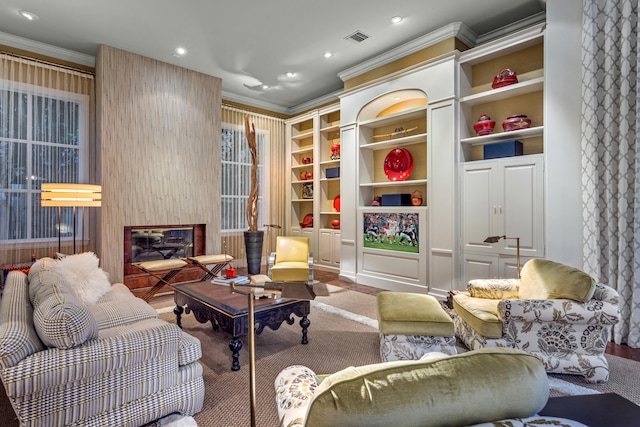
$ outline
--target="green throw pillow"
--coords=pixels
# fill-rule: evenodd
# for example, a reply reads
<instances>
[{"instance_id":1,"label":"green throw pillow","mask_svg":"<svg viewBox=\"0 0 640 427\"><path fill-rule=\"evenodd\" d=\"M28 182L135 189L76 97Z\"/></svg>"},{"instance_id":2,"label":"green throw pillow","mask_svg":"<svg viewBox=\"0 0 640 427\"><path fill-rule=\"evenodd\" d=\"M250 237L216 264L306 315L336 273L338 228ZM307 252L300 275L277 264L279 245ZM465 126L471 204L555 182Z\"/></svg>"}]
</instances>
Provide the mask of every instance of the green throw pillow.
<instances>
[{"instance_id":1,"label":"green throw pillow","mask_svg":"<svg viewBox=\"0 0 640 427\"><path fill-rule=\"evenodd\" d=\"M594 279L586 273L576 268L552 261L544 259L532 259L525 264L521 273L521 280L519 292L519 297L523 299L570 299L584 303L588 301L592 298L596 288L596 283Z\"/></svg>"},{"instance_id":2,"label":"green throw pillow","mask_svg":"<svg viewBox=\"0 0 640 427\"><path fill-rule=\"evenodd\" d=\"M420 426L460 426L511 418L532 416L544 407L548 399L549 389L547 375L541 361L536 357L520 350L504 348L486 348L432 361L397 361L358 367L351 367L327 377L316 389L306 417L305 426L387 426L394 421L403 427Z\"/></svg>"}]
</instances>

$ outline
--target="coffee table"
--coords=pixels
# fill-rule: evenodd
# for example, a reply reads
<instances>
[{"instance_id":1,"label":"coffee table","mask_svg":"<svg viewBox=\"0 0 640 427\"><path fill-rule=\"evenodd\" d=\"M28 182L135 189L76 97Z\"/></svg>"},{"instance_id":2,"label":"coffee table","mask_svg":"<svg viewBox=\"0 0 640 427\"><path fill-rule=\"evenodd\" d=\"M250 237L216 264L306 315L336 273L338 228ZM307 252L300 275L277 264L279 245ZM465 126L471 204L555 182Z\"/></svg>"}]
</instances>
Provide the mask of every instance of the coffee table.
<instances>
[{"instance_id":1,"label":"coffee table","mask_svg":"<svg viewBox=\"0 0 640 427\"><path fill-rule=\"evenodd\" d=\"M640 422L640 407L632 402L617 394L613 393L572 396L556 397L549 398L547 405L538 413L541 415L565 418L577 421L592 427L637 427Z\"/></svg>"},{"instance_id":2,"label":"coffee table","mask_svg":"<svg viewBox=\"0 0 640 427\"><path fill-rule=\"evenodd\" d=\"M212 284L208 281L199 281L172 285L176 306L174 310L178 326L182 328L181 320L182 312L193 313L196 320L201 323L211 322L214 331L222 330L233 337L229 345L232 354L232 371L240 370L239 353L243 344L239 337L248 333L248 309L247 296L231 293L228 286ZM308 338L307 334L310 323L307 317L310 312L310 301L279 298L260 298L255 301L254 311L255 333L260 334L266 326L273 330L277 330L284 321L291 326L295 321L294 314L302 319L298 322L302 328L302 344L308 344Z\"/></svg>"}]
</instances>

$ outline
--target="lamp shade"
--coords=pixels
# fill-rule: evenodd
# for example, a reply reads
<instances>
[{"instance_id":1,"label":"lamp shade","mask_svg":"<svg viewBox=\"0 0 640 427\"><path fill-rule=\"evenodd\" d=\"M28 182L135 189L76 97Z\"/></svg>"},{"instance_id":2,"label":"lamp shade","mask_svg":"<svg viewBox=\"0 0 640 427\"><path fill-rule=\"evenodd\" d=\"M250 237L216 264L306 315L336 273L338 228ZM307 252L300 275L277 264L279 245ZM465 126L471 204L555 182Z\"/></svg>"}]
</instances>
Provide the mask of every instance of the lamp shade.
<instances>
[{"instance_id":1,"label":"lamp shade","mask_svg":"<svg viewBox=\"0 0 640 427\"><path fill-rule=\"evenodd\" d=\"M61 183L43 183L41 186L41 206L56 206L101 207L101 185L83 184Z\"/></svg>"}]
</instances>

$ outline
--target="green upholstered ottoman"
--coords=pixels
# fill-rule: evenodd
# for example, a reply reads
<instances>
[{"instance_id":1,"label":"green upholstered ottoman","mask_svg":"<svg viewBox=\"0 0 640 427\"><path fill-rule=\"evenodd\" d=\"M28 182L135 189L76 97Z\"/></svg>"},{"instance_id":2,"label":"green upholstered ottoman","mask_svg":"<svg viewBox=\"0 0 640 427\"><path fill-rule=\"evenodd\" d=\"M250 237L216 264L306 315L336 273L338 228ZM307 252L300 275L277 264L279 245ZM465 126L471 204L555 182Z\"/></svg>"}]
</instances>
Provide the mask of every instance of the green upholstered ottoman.
<instances>
[{"instance_id":1,"label":"green upholstered ottoman","mask_svg":"<svg viewBox=\"0 0 640 427\"><path fill-rule=\"evenodd\" d=\"M437 299L432 296L423 294L385 291L378 294L377 299L377 311L380 335L380 353L383 361L406 360L418 360L426 353L435 351L453 355L457 353L455 345L454 326L451 317L446 313Z\"/></svg>"}]
</instances>

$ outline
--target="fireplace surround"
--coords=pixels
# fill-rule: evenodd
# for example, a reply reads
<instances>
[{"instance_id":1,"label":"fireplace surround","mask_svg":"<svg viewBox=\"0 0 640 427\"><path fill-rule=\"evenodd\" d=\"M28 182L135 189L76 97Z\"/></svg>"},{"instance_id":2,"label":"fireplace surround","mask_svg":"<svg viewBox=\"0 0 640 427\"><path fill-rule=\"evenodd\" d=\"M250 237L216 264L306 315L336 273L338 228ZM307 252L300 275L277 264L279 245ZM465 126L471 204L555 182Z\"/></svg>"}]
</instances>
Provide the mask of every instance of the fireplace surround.
<instances>
[{"instance_id":1,"label":"fireplace surround","mask_svg":"<svg viewBox=\"0 0 640 427\"><path fill-rule=\"evenodd\" d=\"M139 296L156 283L157 279L147 273L143 272L134 265L139 262L162 259L181 258L206 254L206 224L201 224L124 226L124 267L123 283L131 289L133 293ZM175 277L174 282L181 282L198 279L201 275L201 271L196 267L191 268L186 267Z\"/></svg>"}]
</instances>

